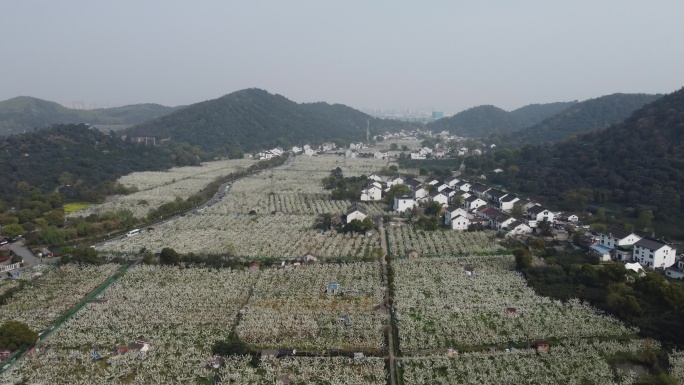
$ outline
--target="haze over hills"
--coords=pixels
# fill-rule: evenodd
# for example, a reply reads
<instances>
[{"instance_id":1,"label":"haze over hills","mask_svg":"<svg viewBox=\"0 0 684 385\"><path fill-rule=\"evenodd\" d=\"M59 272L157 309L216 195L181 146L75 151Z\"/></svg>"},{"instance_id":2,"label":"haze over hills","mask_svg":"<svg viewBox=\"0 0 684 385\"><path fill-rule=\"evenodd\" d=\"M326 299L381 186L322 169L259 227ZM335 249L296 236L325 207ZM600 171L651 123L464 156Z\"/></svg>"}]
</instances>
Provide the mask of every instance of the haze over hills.
<instances>
[{"instance_id":1,"label":"haze over hills","mask_svg":"<svg viewBox=\"0 0 684 385\"><path fill-rule=\"evenodd\" d=\"M510 112L492 105L485 105L474 107L458 113L450 117L440 119L427 125L427 128L436 131L448 131L454 134L471 137L484 137L494 133L505 133L535 124L559 112L576 102L556 102L554 103L528 105Z\"/></svg>"},{"instance_id":2,"label":"haze over hills","mask_svg":"<svg viewBox=\"0 0 684 385\"><path fill-rule=\"evenodd\" d=\"M85 123L93 125L97 124L116 125L128 125L140 123L169 113L180 107L167 107L156 104L139 104L120 107L89 110L82 110L66 108L57 103L26 96L21 96L0 102L0 136L4 136L26 132L56 124Z\"/></svg>"},{"instance_id":3,"label":"haze over hills","mask_svg":"<svg viewBox=\"0 0 684 385\"><path fill-rule=\"evenodd\" d=\"M635 94L624 94L618 93L587 100L573 105L554 115L549 117L538 123L500 136L500 143L506 145L519 146L531 143L557 142L576 134L606 127L619 122L626 118L635 111L647 104L661 97L663 95Z\"/></svg>"},{"instance_id":4,"label":"haze over hills","mask_svg":"<svg viewBox=\"0 0 684 385\"><path fill-rule=\"evenodd\" d=\"M130 136L144 136L169 137L176 142L183 142L202 147L205 151L215 153L241 151L252 151L280 146L284 148L309 143L313 144L328 141L365 141L367 124L370 129L371 136L392 129L419 127L409 123L375 118L349 107L338 104L331 105L323 102L298 104L282 96L258 89L247 89L231 93L219 98L194 104L173 113L125 130Z\"/></svg>"}]
</instances>

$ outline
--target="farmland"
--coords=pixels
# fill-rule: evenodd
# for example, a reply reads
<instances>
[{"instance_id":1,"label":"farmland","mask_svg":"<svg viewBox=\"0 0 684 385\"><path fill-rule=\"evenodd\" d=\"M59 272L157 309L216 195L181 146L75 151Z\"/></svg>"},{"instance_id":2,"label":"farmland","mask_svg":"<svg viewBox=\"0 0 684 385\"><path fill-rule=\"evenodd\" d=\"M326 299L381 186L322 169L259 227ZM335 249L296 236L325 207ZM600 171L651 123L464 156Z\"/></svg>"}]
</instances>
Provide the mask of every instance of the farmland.
<instances>
[{"instance_id":1,"label":"farmland","mask_svg":"<svg viewBox=\"0 0 684 385\"><path fill-rule=\"evenodd\" d=\"M38 272L39 276L17 293L4 305L0 307L0 324L9 319L25 323L35 330L39 331L45 328L62 314L77 304L88 293L101 284L121 266L114 264L108 264L100 266L83 266L67 265L57 268L45 268L44 272Z\"/></svg>"},{"instance_id":2,"label":"farmland","mask_svg":"<svg viewBox=\"0 0 684 385\"><path fill-rule=\"evenodd\" d=\"M157 252L166 246L183 253L230 255L245 262L261 262L261 266L235 270L204 267L136 265L102 293L101 299L85 306L40 343L39 350L21 360L0 376L0 385L25 379L27 383L54 383L54 384L129 383L131 384L228 384L292 383L387 384L389 348L401 363L396 373L404 384L570 383L630 384L638 380L635 374L618 369L619 359L629 361L661 348L656 342L635 337L638 331L578 300L561 302L537 295L515 269L514 259L501 245L493 232L421 231L409 223L357 234L313 230L320 214L343 214L350 201L332 201L321 180L340 167L344 176L359 176L384 169L390 163L374 159L346 159L338 156L296 157L294 162L235 181L222 199L203 209L146 229L137 235L97 246L103 255L137 258L141 249ZM15 319L41 330L119 268L113 265L45 269L44 274L14 296L2 309L0 319ZM159 196L172 194L176 187L188 194L239 165L226 162L202 182L190 169L178 168L176 177L155 180L155 173L126 176L119 182ZM263 351L299 351L277 358L266 353L258 358L245 354L226 355L224 364L213 366L212 347L217 341L238 341L257 357ZM360 262L383 246L380 234L386 232L391 259ZM114 349L141 340L149 342L150 350L114 354ZM672 377L682 380L683 353L670 355ZM383 203L366 203L370 216L395 215ZM539 340L551 341L551 353L540 354L531 347ZM137 199L120 199L117 208L136 211ZM292 263L312 253L320 263ZM353 352L363 352L365 358L351 358ZM17 284L3 284L1 291Z\"/></svg>"},{"instance_id":3,"label":"farmland","mask_svg":"<svg viewBox=\"0 0 684 385\"><path fill-rule=\"evenodd\" d=\"M384 346L383 328L387 315L382 306L383 296L378 264L374 263L351 263L342 265L332 264L302 266L292 271L271 269L262 272L248 304L248 310L235 331L242 341L260 348L276 348L283 347L317 351L333 347L348 351L368 351L379 352ZM340 285L334 291L327 288L333 284Z\"/></svg>"},{"instance_id":4,"label":"farmland","mask_svg":"<svg viewBox=\"0 0 684 385\"><path fill-rule=\"evenodd\" d=\"M170 247L184 253L198 253L221 254L229 250L240 256L252 259L277 258L299 258L310 252L320 258L357 258L366 256L381 246L378 233L349 235L331 233L321 234L312 229L318 214L329 213L343 214L349 201L329 201L329 192L323 189L320 182L333 168L340 167L347 176L356 176L372 173L387 165L387 161L347 159L336 156L315 157L297 157L293 164L236 181L226 196L216 204L190 216L176 219L159 226L156 231L142 234L133 238L111 242L101 246L100 251L120 255L135 253L143 247L158 252L164 247ZM370 214L381 214L383 207L378 204L369 204Z\"/></svg>"},{"instance_id":5,"label":"farmland","mask_svg":"<svg viewBox=\"0 0 684 385\"><path fill-rule=\"evenodd\" d=\"M415 260L399 260L393 263L395 275L395 297L401 352L409 352L423 349L450 348L517 342L532 342L537 339L554 338L604 336L618 336L637 332L626 327L616 319L599 313L588 305L574 300L564 303L536 295L526 284L523 278L515 273L513 258L509 256L453 258L435 258Z\"/></svg>"},{"instance_id":6,"label":"farmland","mask_svg":"<svg viewBox=\"0 0 684 385\"><path fill-rule=\"evenodd\" d=\"M152 210L179 197L185 199L198 192L205 186L218 177L242 170L256 162L249 160L227 160L203 163L201 167L182 167L174 168L168 171L152 172L143 172L133 173L120 178L117 182L126 187L138 191L131 194L112 197L104 204L91 206L69 213L69 216L87 216L91 214L101 214L108 211L115 212L122 210L129 210L136 218L143 218Z\"/></svg>"}]
</instances>

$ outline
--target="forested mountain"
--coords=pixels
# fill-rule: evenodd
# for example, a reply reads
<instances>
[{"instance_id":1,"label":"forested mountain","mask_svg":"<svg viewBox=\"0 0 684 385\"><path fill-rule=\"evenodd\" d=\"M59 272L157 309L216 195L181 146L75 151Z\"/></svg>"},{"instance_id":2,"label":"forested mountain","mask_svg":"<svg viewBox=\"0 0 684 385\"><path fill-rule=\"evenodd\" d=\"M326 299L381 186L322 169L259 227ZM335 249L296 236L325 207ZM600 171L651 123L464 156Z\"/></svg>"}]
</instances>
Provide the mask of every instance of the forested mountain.
<instances>
[{"instance_id":1,"label":"forested mountain","mask_svg":"<svg viewBox=\"0 0 684 385\"><path fill-rule=\"evenodd\" d=\"M511 146L518 146L530 143L543 143L558 142L575 134L607 127L621 121L638 109L662 96L663 95L633 94L622 94L618 93L584 101L573 105L554 115L534 125L511 132L507 134L500 135L500 144Z\"/></svg>"},{"instance_id":2,"label":"forested mountain","mask_svg":"<svg viewBox=\"0 0 684 385\"><path fill-rule=\"evenodd\" d=\"M474 107L447 118L440 119L427 125L427 128L436 131L448 131L454 134L471 137L484 137L494 133L505 133L535 124L552 115L572 105L575 102L558 102L545 104L534 104L522 107L516 110L509 112L491 105L485 105Z\"/></svg>"},{"instance_id":3,"label":"forested mountain","mask_svg":"<svg viewBox=\"0 0 684 385\"><path fill-rule=\"evenodd\" d=\"M497 167L505 168L507 172L491 176L491 183L503 184L516 191L546 197L576 209L582 208L587 202L603 205L619 204L624 210L616 210L615 215L627 214L640 217L645 229L651 213L660 224L672 224L677 227L679 237L684 236L682 216L684 181L684 88L644 106L619 123L602 130L585 133L553 145L528 145L515 150L503 149L490 156L469 159L466 164L474 169L470 172L484 172Z\"/></svg>"},{"instance_id":4,"label":"forested mountain","mask_svg":"<svg viewBox=\"0 0 684 385\"><path fill-rule=\"evenodd\" d=\"M202 147L205 151L213 153L229 153L238 150L247 152L279 146L286 148L296 144L315 143L330 141L348 142L365 140L367 123L369 124L371 135L378 134L390 129L411 128L411 124L404 122L374 118L352 108L338 104L332 105L324 103L299 104L279 95L275 95L259 89L246 89L229 94L219 98L194 104L168 115L125 130L130 136L170 137L173 142L185 142Z\"/></svg>"},{"instance_id":5,"label":"forested mountain","mask_svg":"<svg viewBox=\"0 0 684 385\"><path fill-rule=\"evenodd\" d=\"M38 188L44 192L50 192L62 185L59 191L68 198L89 201L97 201L114 188L112 182L120 176L137 171L165 169L177 165L185 165L198 164L200 151L189 147L175 146L166 148L133 144L122 141L119 136L113 137L82 125L58 125L43 130L19 135L13 135L0 140L0 197L7 202L12 203L22 189Z\"/></svg>"},{"instance_id":6,"label":"forested mountain","mask_svg":"<svg viewBox=\"0 0 684 385\"><path fill-rule=\"evenodd\" d=\"M32 131L37 128L43 128L55 124L85 123L90 124L107 124L111 125L136 124L170 113L176 109L155 104L142 104L111 108L88 110L69 109L57 103L30 97L22 96L0 102L0 136L4 136Z\"/></svg>"}]
</instances>

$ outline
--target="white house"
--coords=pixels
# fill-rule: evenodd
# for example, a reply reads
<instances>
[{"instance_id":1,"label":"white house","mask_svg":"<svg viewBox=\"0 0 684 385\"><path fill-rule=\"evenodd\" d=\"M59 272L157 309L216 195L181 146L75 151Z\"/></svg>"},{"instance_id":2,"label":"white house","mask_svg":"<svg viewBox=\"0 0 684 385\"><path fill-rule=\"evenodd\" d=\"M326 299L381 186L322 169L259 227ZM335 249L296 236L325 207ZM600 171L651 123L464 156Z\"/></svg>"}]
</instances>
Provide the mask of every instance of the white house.
<instances>
[{"instance_id":1,"label":"white house","mask_svg":"<svg viewBox=\"0 0 684 385\"><path fill-rule=\"evenodd\" d=\"M306 146L305 145L304 154L308 156L313 156L317 154L317 151L311 148L306 148Z\"/></svg>"},{"instance_id":2,"label":"white house","mask_svg":"<svg viewBox=\"0 0 684 385\"><path fill-rule=\"evenodd\" d=\"M377 174L374 173L366 177L370 180L372 180L376 182L382 182L382 178Z\"/></svg>"},{"instance_id":3,"label":"white house","mask_svg":"<svg viewBox=\"0 0 684 385\"><path fill-rule=\"evenodd\" d=\"M346 215L346 223L350 223L353 220L357 220L362 221L366 218L368 214L367 210L364 206L357 204L352 204L347 208Z\"/></svg>"},{"instance_id":4,"label":"white house","mask_svg":"<svg viewBox=\"0 0 684 385\"><path fill-rule=\"evenodd\" d=\"M399 212L404 212L408 210L412 210L416 204L414 198L410 196L401 196L394 198L393 210Z\"/></svg>"},{"instance_id":5,"label":"white house","mask_svg":"<svg viewBox=\"0 0 684 385\"><path fill-rule=\"evenodd\" d=\"M670 267L666 270L666 276L667 276L674 279L684 279L684 256L677 261L677 263Z\"/></svg>"},{"instance_id":6,"label":"white house","mask_svg":"<svg viewBox=\"0 0 684 385\"><path fill-rule=\"evenodd\" d=\"M508 194L500 199L499 202L499 208L503 211L507 212L511 212L515 204L520 200L516 195L512 194Z\"/></svg>"},{"instance_id":7,"label":"white house","mask_svg":"<svg viewBox=\"0 0 684 385\"><path fill-rule=\"evenodd\" d=\"M527 214L529 219L533 221L546 221L553 222L555 214L549 210L541 206L533 206L527 210Z\"/></svg>"},{"instance_id":8,"label":"white house","mask_svg":"<svg viewBox=\"0 0 684 385\"><path fill-rule=\"evenodd\" d=\"M471 211L486 205L486 202L478 197L474 195L467 198L463 200L463 206L467 211Z\"/></svg>"},{"instance_id":9,"label":"white house","mask_svg":"<svg viewBox=\"0 0 684 385\"><path fill-rule=\"evenodd\" d=\"M378 201L382 200L382 189L381 185L377 182L370 183L362 190L360 198L361 201Z\"/></svg>"},{"instance_id":10,"label":"white house","mask_svg":"<svg viewBox=\"0 0 684 385\"><path fill-rule=\"evenodd\" d=\"M463 231L467 230L470 224L470 220L465 216L461 215L457 215L456 217L451 218L449 225L449 227L453 230L459 230Z\"/></svg>"},{"instance_id":11,"label":"white house","mask_svg":"<svg viewBox=\"0 0 684 385\"><path fill-rule=\"evenodd\" d=\"M349 149L345 151L345 157L348 158L357 158L358 156L358 152L355 150Z\"/></svg>"},{"instance_id":12,"label":"white house","mask_svg":"<svg viewBox=\"0 0 684 385\"><path fill-rule=\"evenodd\" d=\"M444 183L448 185L448 187L452 188L456 188L455 185L461 181L458 178L454 177L450 177L446 179L445 179Z\"/></svg>"},{"instance_id":13,"label":"white house","mask_svg":"<svg viewBox=\"0 0 684 385\"><path fill-rule=\"evenodd\" d=\"M578 216L574 214L572 214L567 216L567 220L570 222L577 223L579 220Z\"/></svg>"},{"instance_id":14,"label":"white house","mask_svg":"<svg viewBox=\"0 0 684 385\"><path fill-rule=\"evenodd\" d=\"M463 208L451 205L446 208L445 213L445 225L449 226L449 227L453 226L451 224L452 218L456 218L458 216L462 216L466 218L467 218L468 214L467 213Z\"/></svg>"},{"instance_id":15,"label":"white house","mask_svg":"<svg viewBox=\"0 0 684 385\"><path fill-rule=\"evenodd\" d=\"M430 194L430 201L439 203L443 206L447 206L449 201L449 198L445 193L435 190Z\"/></svg>"},{"instance_id":16,"label":"white house","mask_svg":"<svg viewBox=\"0 0 684 385\"><path fill-rule=\"evenodd\" d=\"M301 152L302 152L302 148L297 146L293 146L291 151L295 154L297 154Z\"/></svg>"},{"instance_id":17,"label":"white house","mask_svg":"<svg viewBox=\"0 0 684 385\"><path fill-rule=\"evenodd\" d=\"M632 245L642 239L641 237L631 232L615 227L611 227L604 233L600 234L599 241L599 245L610 249L615 258L620 261L631 261L633 257L632 250Z\"/></svg>"},{"instance_id":18,"label":"white house","mask_svg":"<svg viewBox=\"0 0 684 385\"><path fill-rule=\"evenodd\" d=\"M633 259L646 268L654 269L657 268L668 268L674 264L676 256L676 250L664 243L646 238L642 238L634 244L633 251Z\"/></svg>"},{"instance_id":19,"label":"white house","mask_svg":"<svg viewBox=\"0 0 684 385\"><path fill-rule=\"evenodd\" d=\"M515 222L510 223L505 227L508 231L506 234L507 238L509 236L520 235L531 234L533 229L526 224L522 222L518 221L513 221Z\"/></svg>"},{"instance_id":20,"label":"white house","mask_svg":"<svg viewBox=\"0 0 684 385\"><path fill-rule=\"evenodd\" d=\"M472 154L475 155L481 155L482 153L482 151L478 149L476 149L472 151Z\"/></svg>"},{"instance_id":21,"label":"white house","mask_svg":"<svg viewBox=\"0 0 684 385\"><path fill-rule=\"evenodd\" d=\"M465 181L458 181L455 186L459 189L466 192L470 192L470 190L471 184Z\"/></svg>"},{"instance_id":22,"label":"white house","mask_svg":"<svg viewBox=\"0 0 684 385\"><path fill-rule=\"evenodd\" d=\"M412 152L410 155L410 159L419 160L423 160L427 159L425 155L421 155L420 153L416 153Z\"/></svg>"},{"instance_id":23,"label":"white house","mask_svg":"<svg viewBox=\"0 0 684 385\"><path fill-rule=\"evenodd\" d=\"M386 159L388 158L388 154L387 152L383 153L383 152L378 151L373 154L374 158L379 159Z\"/></svg>"},{"instance_id":24,"label":"white house","mask_svg":"<svg viewBox=\"0 0 684 385\"><path fill-rule=\"evenodd\" d=\"M396 177L394 177L390 178L386 184L388 188L398 184L405 184L405 178L398 176Z\"/></svg>"},{"instance_id":25,"label":"white house","mask_svg":"<svg viewBox=\"0 0 684 385\"><path fill-rule=\"evenodd\" d=\"M430 193L429 192L425 187L421 186L419 186L414 192L414 198L418 201L419 201L429 196Z\"/></svg>"}]
</instances>

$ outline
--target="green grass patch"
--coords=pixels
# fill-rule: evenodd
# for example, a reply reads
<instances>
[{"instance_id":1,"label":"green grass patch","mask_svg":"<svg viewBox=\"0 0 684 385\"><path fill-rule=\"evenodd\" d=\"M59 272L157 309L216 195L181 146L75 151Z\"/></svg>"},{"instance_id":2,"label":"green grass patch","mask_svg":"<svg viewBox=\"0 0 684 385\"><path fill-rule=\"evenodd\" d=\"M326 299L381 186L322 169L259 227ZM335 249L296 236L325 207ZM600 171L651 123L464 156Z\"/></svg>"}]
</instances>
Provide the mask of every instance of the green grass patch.
<instances>
[{"instance_id":1,"label":"green grass patch","mask_svg":"<svg viewBox=\"0 0 684 385\"><path fill-rule=\"evenodd\" d=\"M94 205L94 204L86 202L76 202L72 203L68 203L64 205L64 214L67 215L76 211L81 210Z\"/></svg>"}]
</instances>

